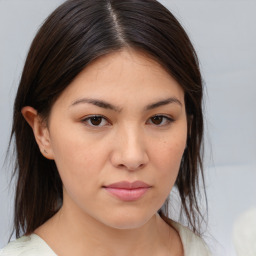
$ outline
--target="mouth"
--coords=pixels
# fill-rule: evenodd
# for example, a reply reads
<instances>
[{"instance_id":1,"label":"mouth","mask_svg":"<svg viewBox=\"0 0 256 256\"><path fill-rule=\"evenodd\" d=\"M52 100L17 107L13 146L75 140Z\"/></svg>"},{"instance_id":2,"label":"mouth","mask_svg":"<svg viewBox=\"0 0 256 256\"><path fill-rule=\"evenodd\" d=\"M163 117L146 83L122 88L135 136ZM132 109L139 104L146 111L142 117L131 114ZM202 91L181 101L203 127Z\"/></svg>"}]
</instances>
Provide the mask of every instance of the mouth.
<instances>
[{"instance_id":1,"label":"mouth","mask_svg":"<svg viewBox=\"0 0 256 256\"><path fill-rule=\"evenodd\" d=\"M129 182L125 181L121 181L121 182L114 183L106 186L103 186L104 189L113 196L123 201L135 201L140 199L152 186L149 185L141 181Z\"/></svg>"}]
</instances>

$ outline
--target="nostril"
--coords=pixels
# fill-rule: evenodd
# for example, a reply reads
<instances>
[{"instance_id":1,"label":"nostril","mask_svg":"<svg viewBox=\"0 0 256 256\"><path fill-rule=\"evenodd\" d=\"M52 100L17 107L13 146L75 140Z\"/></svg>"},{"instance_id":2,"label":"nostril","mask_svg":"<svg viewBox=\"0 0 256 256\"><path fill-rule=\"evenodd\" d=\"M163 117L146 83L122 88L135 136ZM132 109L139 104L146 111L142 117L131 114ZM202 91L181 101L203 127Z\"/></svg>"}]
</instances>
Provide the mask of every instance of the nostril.
<instances>
[{"instance_id":1,"label":"nostril","mask_svg":"<svg viewBox=\"0 0 256 256\"><path fill-rule=\"evenodd\" d=\"M123 169L127 169L129 171L135 171L143 168L145 164L141 163L142 164L120 164L119 167Z\"/></svg>"},{"instance_id":2,"label":"nostril","mask_svg":"<svg viewBox=\"0 0 256 256\"><path fill-rule=\"evenodd\" d=\"M110 158L111 164L117 168L126 170L130 171L134 171L139 170L145 167L149 161L149 157L147 151L144 146L144 144L140 142L133 137L129 137L132 139L121 140L116 146L111 153Z\"/></svg>"}]
</instances>

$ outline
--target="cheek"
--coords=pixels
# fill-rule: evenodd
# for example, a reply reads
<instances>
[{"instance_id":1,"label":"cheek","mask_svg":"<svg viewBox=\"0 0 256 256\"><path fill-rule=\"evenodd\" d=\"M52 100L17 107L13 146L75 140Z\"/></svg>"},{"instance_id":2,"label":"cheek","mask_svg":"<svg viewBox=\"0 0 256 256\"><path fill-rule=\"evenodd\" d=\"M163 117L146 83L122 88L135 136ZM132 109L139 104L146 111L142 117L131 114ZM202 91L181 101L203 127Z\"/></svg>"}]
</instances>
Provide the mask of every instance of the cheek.
<instances>
[{"instance_id":1,"label":"cheek","mask_svg":"<svg viewBox=\"0 0 256 256\"><path fill-rule=\"evenodd\" d=\"M91 141L88 137L77 134L72 133L71 135L68 134L54 137L54 141L52 141L52 146L54 154L54 158L59 172L64 184L71 185L76 183L83 187L85 184L88 188L88 179L92 180L96 179L102 168L106 160L106 148L104 145L100 144L95 141Z\"/></svg>"},{"instance_id":2,"label":"cheek","mask_svg":"<svg viewBox=\"0 0 256 256\"><path fill-rule=\"evenodd\" d=\"M184 151L186 146L186 141L187 137L186 134L186 130L184 130L184 132L175 133L171 134L168 138L167 135L163 140L159 142L158 149L159 150L155 150L156 158L158 158L160 163L161 163L167 167L175 166L180 165L180 162Z\"/></svg>"},{"instance_id":3,"label":"cheek","mask_svg":"<svg viewBox=\"0 0 256 256\"><path fill-rule=\"evenodd\" d=\"M186 144L186 134L184 133L171 138L167 138L160 143L158 149L154 151L154 157L156 166L158 181L159 186L162 186L164 193L169 193L174 184L178 174L182 157L183 155Z\"/></svg>"},{"instance_id":4,"label":"cheek","mask_svg":"<svg viewBox=\"0 0 256 256\"><path fill-rule=\"evenodd\" d=\"M176 143L171 145L165 145L167 146L163 147L161 151L155 156L158 160L158 162L161 167L162 172L161 172L163 176L176 176L178 173L179 168L183 153L185 148L183 144Z\"/></svg>"},{"instance_id":5,"label":"cheek","mask_svg":"<svg viewBox=\"0 0 256 256\"><path fill-rule=\"evenodd\" d=\"M94 198L97 194L102 182L100 174L103 168L104 164L104 157L103 153L99 147L95 151L95 147L90 146L85 147L83 143L78 143L73 140L73 144L71 141L68 147L63 147L61 142L55 146L56 157L55 160L63 185L64 196L66 201L70 199L82 208L83 208L87 205L91 205L91 198ZM101 158L98 158L100 154Z\"/></svg>"}]
</instances>

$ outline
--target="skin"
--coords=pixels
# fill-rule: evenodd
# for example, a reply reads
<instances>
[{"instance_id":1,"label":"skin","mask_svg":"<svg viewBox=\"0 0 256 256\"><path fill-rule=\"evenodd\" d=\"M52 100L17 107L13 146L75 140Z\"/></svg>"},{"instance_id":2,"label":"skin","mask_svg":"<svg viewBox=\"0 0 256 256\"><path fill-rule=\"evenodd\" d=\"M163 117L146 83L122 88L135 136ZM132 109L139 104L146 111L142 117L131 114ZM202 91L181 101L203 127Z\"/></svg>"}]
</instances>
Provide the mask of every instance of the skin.
<instances>
[{"instance_id":1,"label":"skin","mask_svg":"<svg viewBox=\"0 0 256 256\"><path fill-rule=\"evenodd\" d=\"M157 212L164 203L170 192L175 182L186 143L187 135L187 122L184 99L184 92L178 83L159 64L140 52L128 48L99 58L84 69L64 91L53 106L46 126L42 121L34 108L28 106L23 108L22 113L33 129L37 143L43 155L47 158L55 161L63 183L63 205L59 212L35 231L58 255L92 255L96 256L161 255L183 255L182 245L178 234L172 226L166 224L159 216ZM104 186L121 181L127 181L132 182L137 180L143 181L151 186L148 190L139 200L127 202L119 199L107 192ZM86 102L87 98L103 101L113 105L114 109L107 108ZM103 118L89 119L93 115L105 116ZM152 104L157 102L163 102L158 106ZM170 102L163 103L168 98ZM155 114L160 116L154 119Z\"/></svg>"}]
</instances>

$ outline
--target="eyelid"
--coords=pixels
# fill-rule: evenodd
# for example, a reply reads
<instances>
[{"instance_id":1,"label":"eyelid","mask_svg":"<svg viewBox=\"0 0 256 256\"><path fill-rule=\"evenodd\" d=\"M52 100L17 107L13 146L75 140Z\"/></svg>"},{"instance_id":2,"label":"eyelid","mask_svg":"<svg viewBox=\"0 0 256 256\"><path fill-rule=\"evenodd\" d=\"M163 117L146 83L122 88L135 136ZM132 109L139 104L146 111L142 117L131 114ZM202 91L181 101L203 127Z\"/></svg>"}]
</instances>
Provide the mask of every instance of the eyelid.
<instances>
[{"instance_id":1,"label":"eyelid","mask_svg":"<svg viewBox=\"0 0 256 256\"><path fill-rule=\"evenodd\" d=\"M93 115L88 115L81 118L81 122L85 125L91 128L100 128L105 127L113 124L111 122L108 118L101 114L91 114ZM174 118L169 115L165 114L156 114L152 116L151 116L147 119L146 124L152 125L156 127L161 127L170 125L171 123L175 121ZM94 117L100 118L104 120L108 123L106 124L101 125L97 125L89 124L88 122L91 118L95 118ZM155 117L159 117L163 118L164 121L165 119L165 123L163 124L155 124L150 120Z\"/></svg>"},{"instance_id":2,"label":"eyelid","mask_svg":"<svg viewBox=\"0 0 256 256\"><path fill-rule=\"evenodd\" d=\"M151 124L157 127L165 126L169 125L175 121L174 118L168 115L164 114L158 114L151 116L147 121L146 123L148 123L152 118L157 117L161 117L166 119L167 120L167 124L159 124L159 125L152 123Z\"/></svg>"},{"instance_id":3,"label":"eyelid","mask_svg":"<svg viewBox=\"0 0 256 256\"><path fill-rule=\"evenodd\" d=\"M91 114L93 115L88 115L82 118L81 121L83 123L88 126L92 128L97 128L104 127L110 125L111 125L111 123L108 118L103 115L99 114ZM106 125L101 125L103 126L99 125L100 126L95 125L91 125L87 123L86 122L92 118L93 118L96 117L104 119L108 124Z\"/></svg>"}]
</instances>

